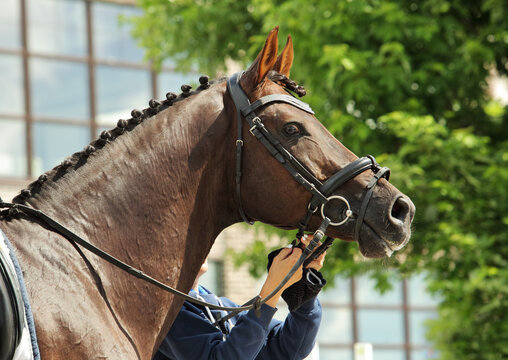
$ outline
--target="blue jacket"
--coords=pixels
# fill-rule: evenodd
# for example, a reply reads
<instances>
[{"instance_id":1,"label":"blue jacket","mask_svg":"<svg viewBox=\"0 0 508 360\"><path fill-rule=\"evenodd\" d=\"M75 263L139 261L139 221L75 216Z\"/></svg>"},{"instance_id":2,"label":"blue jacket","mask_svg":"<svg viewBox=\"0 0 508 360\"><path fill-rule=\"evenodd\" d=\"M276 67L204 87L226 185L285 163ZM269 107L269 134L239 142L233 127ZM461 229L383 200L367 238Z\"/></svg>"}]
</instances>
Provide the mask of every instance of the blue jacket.
<instances>
[{"instance_id":1,"label":"blue jacket","mask_svg":"<svg viewBox=\"0 0 508 360\"><path fill-rule=\"evenodd\" d=\"M210 313L216 318L222 316L224 312L201 307L186 301L159 349L154 359L189 360L201 360L216 359L230 360L239 359L243 360L256 359L303 359L310 353L314 345L321 319L321 306L318 299L314 297L306 302L294 312L289 313L284 322L272 319L277 309L264 304L261 308L261 316L257 317L253 310L240 313L232 318L226 335L210 321ZM239 306L226 298L218 298L206 289L200 288L200 295L205 301L226 306ZM190 291L192 296L197 296L196 292Z\"/></svg>"}]
</instances>

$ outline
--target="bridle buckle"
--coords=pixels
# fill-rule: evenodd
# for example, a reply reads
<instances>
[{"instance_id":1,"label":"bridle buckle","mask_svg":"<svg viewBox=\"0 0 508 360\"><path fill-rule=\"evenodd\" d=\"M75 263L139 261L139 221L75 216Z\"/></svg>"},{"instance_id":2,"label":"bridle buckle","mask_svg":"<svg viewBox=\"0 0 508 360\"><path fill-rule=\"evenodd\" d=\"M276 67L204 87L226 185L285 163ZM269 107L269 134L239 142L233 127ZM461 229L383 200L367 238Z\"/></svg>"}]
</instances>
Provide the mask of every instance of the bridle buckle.
<instances>
[{"instance_id":1,"label":"bridle buckle","mask_svg":"<svg viewBox=\"0 0 508 360\"><path fill-rule=\"evenodd\" d=\"M252 121L253 125L254 124L249 130L249 131L253 136L257 136L256 135L254 132L254 131L257 127L261 125L262 127L262 123L260 118L256 116Z\"/></svg>"}]
</instances>

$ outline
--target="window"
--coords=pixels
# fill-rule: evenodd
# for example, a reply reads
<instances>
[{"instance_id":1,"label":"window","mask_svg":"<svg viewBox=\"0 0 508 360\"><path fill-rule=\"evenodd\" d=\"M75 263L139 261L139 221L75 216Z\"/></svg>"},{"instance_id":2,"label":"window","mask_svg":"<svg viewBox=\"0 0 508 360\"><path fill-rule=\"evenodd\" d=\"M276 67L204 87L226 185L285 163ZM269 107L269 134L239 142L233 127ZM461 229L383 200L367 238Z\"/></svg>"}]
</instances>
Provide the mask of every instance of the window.
<instances>
[{"instance_id":1,"label":"window","mask_svg":"<svg viewBox=\"0 0 508 360\"><path fill-rule=\"evenodd\" d=\"M374 343L374 349L376 345L384 345L388 344L399 345L404 344L404 328L403 313L399 310L373 309L358 309L358 325L359 341Z\"/></svg>"},{"instance_id":2,"label":"window","mask_svg":"<svg viewBox=\"0 0 508 360\"><path fill-rule=\"evenodd\" d=\"M326 310L326 316L323 317L319 333L318 341L324 343L353 343L352 318L351 310L347 308L334 308L328 307Z\"/></svg>"},{"instance_id":3,"label":"window","mask_svg":"<svg viewBox=\"0 0 508 360\"><path fill-rule=\"evenodd\" d=\"M406 359L405 352L402 350L391 350L379 349L375 349L373 353L373 357L377 360L404 360Z\"/></svg>"},{"instance_id":4,"label":"window","mask_svg":"<svg viewBox=\"0 0 508 360\"><path fill-rule=\"evenodd\" d=\"M29 51L36 53L40 53L62 55L85 56L87 52L85 2L72 0L27 0L28 42Z\"/></svg>"},{"instance_id":5,"label":"window","mask_svg":"<svg viewBox=\"0 0 508 360\"><path fill-rule=\"evenodd\" d=\"M344 349L324 348L320 346L319 351L319 360L352 360L353 358L353 352L352 350Z\"/></svg>"},{"instance_id":6,"label":"window","mask_svg":"<svg viewBox=\"0 0 508 360\"><path fill-rule=\"evenodd\" d=\"M330 303L338 305L349 305L351 302L351 283L349 279L344 279L337 277L334 282L334 287L327 286L325 287L326 291L324 291L320 294L320 298L321 302L326 303Z\"/></svg>"},{"instance_id":7,"label":"window","mask_svg":"<svg viewBox=\"0 0 508 360\"><path fill-rule=\"evenodd\" d=\"M412 276L412 278L408 281L408 301L410 305L414 307L417 306L423 307L428 306L433 306L436 304L437 300L431 296L425 285L425 279L423 274Z\"/></svg>"},{"instance_id":8,"label":"window","mask_svg":"<svg viewBox=\"0 0 508 360\"><path fill-rule=\"evenodd\" d=\"M373 355L376 360L407 360L434 359L435 353L428 344L425 338L426 329L425 325L427 320L436 316L435 306L436 300L429 296L425 288L423 276L416 276L410 279L394 283L392 289L382 294L374 289L375 282L365 275L348 280L337 279L333 288L325 290L320 296L323 307L323 319L318 335L319 350L321 359L336 359L353 360L354 342L365 342L373 344Z\"/></svg>"},{"instance_id":9,"label":"window","mask_svg":"<svg viewBox=\"0 0 508 360\"><path fill-rule=\"evenodd\" d=\"M0 54L0 70L2 73L0 84L0 114L18 115L22 115L24 111L23 88L23 74L21 57L14 55L8 55Z\"/></svg>"},{"instance_id":10,"label":"window","mask_svg":"<svg viewBox=\"0 0 508 360\"><path fill-rule=\"evenodd\" d=\"M138 14L140 11L131 6L127 6L95 2L92 8L93 12L92 14L94 21L93 29L94 45L94 53L97 58L103 60L114 60L126 62L142 62L144 54L142 49L138 47L130 35L131 28L128 24L121 21L123 16L127 17Z\"/></svg>"},{"instance_id":11,"label":"window","mask_svg":"<svg viewBox=\"0 0 508 360\"><path fill-rule=\"evenodd\" d=\"M20 13L20 5L19 0L2 0L0 6L0 48L19 49L21 48Z\"/></svg>"},{"instance_id":12,"label":"window","mask_svg":"<svg viewBox=\"0 0 508 360\"><path fill-rule=\"evenodd\" d=\"M375 284L374 280L364 276L356 279L356 290L357 288L356 298L359 305L402 305L402 290L401 283L394 283L392 289L382 294L375 290L374 286Z\"/></svg>"},{"instance_id":13,"label":"window","mask_svg":"<svg viewBox=\"0 0 508 360\"><path fill-rule=\"evenodd\" d=\"M208 259L208 271L200 277L200 284L218 296L223 296L223 264L221 261Z\"/></svg>"},{"instance_id":14,"label":"window","mask_svg":"<svg viewBox=\"0 0 508 360\"><path fill-rule=\"evenodd\" d=\"M31 79L31 86L32 112L35 117L41 117L55 119L71 119L84 121L88 121L90 116L88 82L88 72L85 64L72 62L33 58L30 63Z\"/></svg>"},{"instance_id":15,"label":"window","mask_svg":"<svg viewBox=\"0 0 508 360\"><path fill-rule=\"evenodd\" d=\"M320 300L326 309L326 316L323 317L317 341L320 343L320 355L322 350L331 353L327 346L334 346L341 344L347 348L342 350L351 353L350 346L353 341L353 320L351 304L351 281L346 279L336 278L334 287L323 292L320 296Z\"/></svg>"},{"instance_id":16,"label":"window","mask_svg":"<svg viewBox=\"0 0 508 360\"><path fill-rule=\"evenodd\" d=\"M424 350L416 350L411 352L411 360L421 360L438 359L438 354L435 350L431 349L426 349Z\"/></svg>"},{"instance_id":17,"label":"window","mask_svg":"<svg viewBox=\"0 0 508 360\"><path fill-rule=\"evenodd\" d=\"M22 177L26 175L26 156L25 125L24 121L18 120L0 118L0 176L13 177Z\"/></svg>"},{"instance_id":18,"label":"window","mask_svg":"<svg viewBox=\"0 0 508 360\"><path fill-rule=\"evenodd\" d=\"M419 345L424 345L428 343L425 337L426 328L425 324L428 320L436 317L436 312L427 310L426 311L418 310L412 310L409 315L410 331L410 339L411 343Z\"/></svg>"}]
</instances>

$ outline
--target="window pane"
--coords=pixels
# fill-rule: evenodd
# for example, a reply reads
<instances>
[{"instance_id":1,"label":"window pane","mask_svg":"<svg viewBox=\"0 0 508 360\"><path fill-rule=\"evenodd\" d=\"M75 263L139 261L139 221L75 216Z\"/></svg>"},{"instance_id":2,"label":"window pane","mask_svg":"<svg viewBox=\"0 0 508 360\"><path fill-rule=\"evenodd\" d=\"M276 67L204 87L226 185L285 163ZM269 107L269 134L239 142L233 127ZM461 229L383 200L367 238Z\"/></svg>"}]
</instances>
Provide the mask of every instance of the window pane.
<instances>
[{"instance_id":1,"label":"window pane","mask_svg":"<svg viewBox=\"0 0 508 360\"><path fill-rule=\"evenodd\" d=\"M438 353L436 350L429 348L428 349L420 350L415 350L411 352L411 359L414 360L424 360L437 359L439 358Z\"/></svg>"},{"instance_id":2,"label":"window pane","mask_svg":"<svg viewBox=\"0 0 508 360\"><path fill-rule=\"evenodd\" d=\"M422 274L411 277L408 281L408 301L410 306L436 306L438 302L426 289L425 279L423 274Z\"/></svg>"},{"instance_id":3,"label":"window pane","mask_svg":"<svg viewBox=\"0 0 508 360\"><path fill-rule=\"evenodd\" d=\"M427 329L426 325L426 321L437 317L437 313L433 311L411 311L409 315L410 327L410 338L412 345L420 345L428 343L425 336Z\"/></svg>"},{"instance_id":4,"label":"window pane","mask_svg":"<svg viewBox=\"0 0 508 360\"><path fill-rule=\"evenodd\" d=\"M5 176L22 177L26 176L26 154L25 125L24 121L14 120L0 119L0 176Z\"/></svg>"},{"instance_id":5,"label":"window pane","mask_svg":"<svg viewBox=\"0 0 508 360\"><path fill-rule=\"evenodd\" d=\"M357 313L359 336L359 341L364 342L370 342L376 344L403 344L404 340L403 315L402 311L390 310L380 310L360 309Z\"/></svg>"},{"instance_id":6,"label":"window pane","mask_svg":"<svg viewBox=\"0 0 508 360\"><path fill-rule=\"evenodd\" d=\"M374 346L373 354L373 358L376 360L404 360L406 359L404 350L385 350L375 349L375 347Z\"/></svg>"},{"instance_id":7,"label":"window pane","mask_svg":"<svg viewBox=\"0 0 508 360\"><path fill-rule=\"evenodd\" d=\"M63 118L87 120L90 116L89 107L88 76L87 66L84 64L42 59L31 59L30 66L31 73L32 101L32 111L35 116L40 116L56 118Z\"/></svg>"},{"instance_id":8,"label":"window pane","mask_svg":"<svg viewBox=\"0 0 508 360\"><path fill-rule=\"evenodd\" d=\"M143 109L148 107L148 102L151 97L151 88L150 75L149 71L136 69L131 69L117 68L109 66L96 66L97 100L97 120L99 125L112 126L121 118L131 118L130 114L133 108Z\"/></svg>"},{"instance_id":9,"label":"window pane","mask_svg":"<svg viewBox=\"0 0 508 360\"><path fill-rule=\"evenodd\" d=\"M361 305L373 304L378 305L398 305L402 304L402 288L400 282L395 282L391 290L381 294L374 288L375 281L366 276L356 277L356 295L357 303Z\"/></svg>"},{"instance_id":10,"label":"window pane","mask_svg":"<svg viewBox=\"0 0 508 360\"><path fill-rule=\"evenodd\" d=\"M332 288L327 285L324 288L323 292L320 293L319 298L323 304L349 304L351 301L351 289L350 280L336 277L334 283L334 287Z\"/></svg>"},{"instance_id":11,"label":"window pane","mask_svg":"<svg viewBox=\"0 0 508 360\"><path fill-rule=\"evenodd\" d=\"M0 47L17 48L21 48L20 18L20 0L2 0L0 3Z\"/></svg>"},{"instance_id":12,"label":"window pane","mask_svg":"<svg viewBox=\"0 0 508 360\"><path fill-rule=\"evenodd\" d=\"M144 54L142 49L138 47L132 37L130 24L119 20L120 16L130 16L139 15L141 11L131 6L95 2L92 4L93 28L93 33L94 53L97 58L125 61L142 62Z\"/></svg>"},{"instance_id":13,"label":"window pane","mask_svg":"<svg viewBox=\"0 0 508 360\"><path fill-rule=\"evenodd\" d=\"M350 309L344 309L327 307L323 309L323 316L317 339L321 342L332 343L345 343L352 342L352 317Z\"/></svg>"},{"instance_id":14,"label":"window pane","mask_svg":"<svg viewBox=\"0 0 508 360\"><path fill-rule=\"evenodd\" d=\"M222 274L222 263L218 261L208 260L208 268L207 272L202 275L199 280L200 284L215 294L219 296L223 296L222 279L223 279Z\"/></svg>"},{"instance_id":15,"label":"window pane","mask_svg":"<svg viewBox=\"0 0 508 360\"><path fill-rule=\"evenodd\" d=\"M33 137L34 143L33 145L32 172L34 176L49 170L61 163L62 160L76 152L82 150L90 141L90 135L89 128L85 126L80 126L60 124L40 123L33 123Z\"/></svg>"},{"instance_id":16,"label":"window pane","mask_svg":"<svg viewBox=\"0 0 508 360\"><path fill-rule=\"evenodd\" d=\"M159 74L158 81L158 91L157 98L162 98L163 100L168 92L173 92L178 94L181 93L181 85L186 84L192 85L194 89L199 85L199 76L194 74L189 74L187 75L174 72L164 72Z\"/></svg>"},{"instance_id":17,"label":"window pane","mask_svg":"<svg viewBox=\"0 0 508 360\"><path fill-rule=\"evenodd\" d=\"M320 346L319 349L319 360L353 360L353 354L352 350L344 349L337 349Z\"/></svg>"},{"instance_id":18,"label":"window pane","mask_svg":"<svg viewBox=\"0 0 508 360\"><path fill-rule=\"evenodd\" d=\"M20 115L24 113L23 76L21 57L10 55L0 55L0 78L2 79L0 82L0 113L9 114Z\"/></svg>"},{"instance_id":19,"label":"window pane","mask_svg":"<svg viewBox=\"0 0 508 360\"><path fill-rule=\"evenodd\" d=\"M87 54L86 27L86 14L84 1L65 0L27 0L28 34L28 46L31 51L55 54L83 56Z\"/></svg>"}]
</instances>

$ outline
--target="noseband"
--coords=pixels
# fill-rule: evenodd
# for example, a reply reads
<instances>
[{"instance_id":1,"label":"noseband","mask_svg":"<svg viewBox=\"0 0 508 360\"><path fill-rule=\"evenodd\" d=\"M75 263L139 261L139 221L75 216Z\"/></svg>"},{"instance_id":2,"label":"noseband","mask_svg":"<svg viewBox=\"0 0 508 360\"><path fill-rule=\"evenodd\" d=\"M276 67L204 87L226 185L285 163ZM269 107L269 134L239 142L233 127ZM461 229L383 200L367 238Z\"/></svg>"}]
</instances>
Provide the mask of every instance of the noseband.
<instances>
[{"instance_id":1,"label":"noseband","mask_svg":"<svg viewBox=\"0 0 508 360\"><path fill-rule=\"evenodd\" d=\"M356 221L354 239L358 242L360 229L363 222L366 210L374 189L380 178L389 179L390 172L389 168L379 166L374 157L370 155L357 159L332 175L323 183L313 175L284 147L280 141L269 132L255 112L257 109L273 103L286 103L310 114L315 115L309 105L290 95L282 94L273 94L262 97L251 104L247 96L241 87L240 80L243 72L238 72L228 79L227 88L234 102L237 111L238 131L236 145L237 152L236 165L236 191L240 214L244 222L252 224L246 215L242 205L241 196L242 156L243 143L242 134L243 123L242 116L247 121L250 133L258 139L269 152L290 174L293 178L307 190L311 192L312 196L307 208L307 212L304 218L299 224L298 238L300 239L306 229L313 214L319 212L324 222L327 218L325 211L326 205L333 199L341 200L346 206L343 219L328 222L329 225L338 226L347 222L354 214L347 199L341 196L331 194L338 188L353 178L367 170L372 170L374 174L367 186Z\"/></svg>"}]
</instances>

